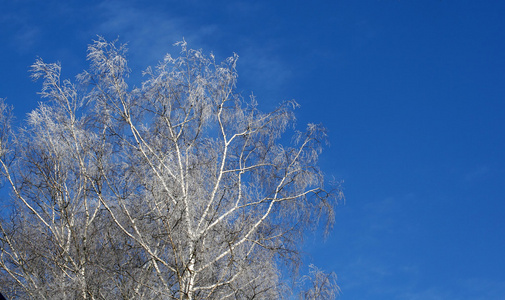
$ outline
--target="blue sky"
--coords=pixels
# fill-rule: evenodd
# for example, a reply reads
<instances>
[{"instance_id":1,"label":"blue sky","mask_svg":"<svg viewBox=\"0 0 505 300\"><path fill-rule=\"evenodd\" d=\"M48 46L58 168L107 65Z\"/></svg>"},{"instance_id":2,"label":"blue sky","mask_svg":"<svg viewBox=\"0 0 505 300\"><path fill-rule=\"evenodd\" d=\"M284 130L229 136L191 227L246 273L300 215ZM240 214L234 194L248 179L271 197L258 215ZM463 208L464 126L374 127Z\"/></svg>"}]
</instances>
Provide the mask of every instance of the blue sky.
<instances>
[{"instance_id":1,"label":"blue sky","mask_svg":"<svg viewBox=\"0 0 505 300\"><path fill-rule=\"evenodd\" d=\"M263 110L270 110L283 100L296 99L302 106L297 112L300 127L307 122L322 122L329 130L331 146L322 154L321 165L326 174L344 181L345 202L338 207L335 229L325 243L319 236L306 238L307 262L337 273L342 291L341 299L421 299L425 300L448 299L505 299L505 103L505 1L428 0L264 1L56 1L2 0L0 4L0 96L13 105L19 119L36 106L40 84L31 82L27 70L39 55L47 62L61 61L64 77L72 77L86 67L86 47L97 35L129 43L130 65L137 77L146 66L156 64L166 52L178 53L172 44L184 38L192 48L201 48L223 59L235 52L239 54L239 90L245 97L253 91Z\"/></svg>"}]
</instances>

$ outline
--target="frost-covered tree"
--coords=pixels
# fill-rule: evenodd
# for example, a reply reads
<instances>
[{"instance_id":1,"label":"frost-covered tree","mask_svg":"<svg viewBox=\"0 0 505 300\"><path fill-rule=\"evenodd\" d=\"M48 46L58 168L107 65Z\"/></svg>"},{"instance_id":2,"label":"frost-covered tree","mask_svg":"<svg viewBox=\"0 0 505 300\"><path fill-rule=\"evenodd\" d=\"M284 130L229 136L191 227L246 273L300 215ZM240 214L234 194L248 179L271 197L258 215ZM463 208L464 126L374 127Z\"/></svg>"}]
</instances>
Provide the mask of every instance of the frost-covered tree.
<instances>
[{"instance_id":1,"label":"frost-covered tree","mask_svg":"<svg viewBox=\"0 0 505 300\"><path fill-rule=\"evenodd\" d=\"M254 97L245 100L235 92L237 55L217 64L214 55L206 56L200 51L188 49L185 42L179 43L181 54L175 59L169 55L155 68L147 68L141 86L130 88L127 83L129 71L125 57L126 48L99 38L88 49L89 69L78 76L75 83L60 79L60 64L47 64L39 59L32 67L32 77L43 81L41 96L46 100L29 114L24 127L11 129L11 108L0 101L0 165L5 187L10 189L9 213L3 213L0 225L0 281L9 298L59 299L277 299L286 294L285 278L290 276L299 259L299 249L304 232L315 227L322 216L329 229L333 221L333 208L339 196L338 188L328 193L323 186L323 176L316 163L327 133L320 125L309 124L304 132L294 130L293 101L283 103L271 113L260 112ZM291 141L282 136L287 132L295 133Z\"/></svg>"},{"instance_id":2,"label":"frost-covered tree","mask_svg":"<svg viewBox=\"0 0 505 300\"><path fill-rule=\"evenodd\" d=\"M337 278L335 273L326 273L315 266L311 264L309 267L309 274L302 277L301 280L301 286L306 286L306 289L300 293L300 299L307 300L322 300L335 299L340 291L340 290L336 282Z\"/></svg>"}]
</instances>

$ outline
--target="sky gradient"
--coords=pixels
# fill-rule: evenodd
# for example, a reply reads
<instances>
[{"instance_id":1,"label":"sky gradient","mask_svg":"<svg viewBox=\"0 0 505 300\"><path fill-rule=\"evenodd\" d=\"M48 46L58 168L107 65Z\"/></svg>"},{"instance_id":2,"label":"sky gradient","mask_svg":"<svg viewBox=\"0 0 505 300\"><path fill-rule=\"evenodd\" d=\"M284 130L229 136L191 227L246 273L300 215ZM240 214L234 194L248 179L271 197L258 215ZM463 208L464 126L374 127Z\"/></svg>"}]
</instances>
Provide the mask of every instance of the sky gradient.
<instances>
[{"instance_id":1,"label":"sky gradient","mask_svg":"<svg viewBox=\"0 0 505 300\"><path fill-rule=\"evenodd\" d=\"M177 54L178 48L171 46L184 38L192 48L200 48L222 60L236 52L240 57L238 64L239 82L237 89L245 98L253 91L262 110L268 111L284 100L294 99L302 105L296 112L300 129L308 122L322 123L328 128L330 145L321 155L321 167L328 176L342 181L346 200L338 206L334 231L324 243L319 235L306 238L306 261L337 274L343 300L364 299L413 300L417 299L492 300L505 299L505 102L505 2L453 0L215 1L58 1L0 0L0 96L13 105L15 114L20 120L37 105L40 85L29 78L28 68L39 56L47 62L61 61L63 78L72 78L87 67L86 47L98 35L128 43L132 82L139 82L141 71L161 60L166 53Z\"/></svg>"}]
</instances>

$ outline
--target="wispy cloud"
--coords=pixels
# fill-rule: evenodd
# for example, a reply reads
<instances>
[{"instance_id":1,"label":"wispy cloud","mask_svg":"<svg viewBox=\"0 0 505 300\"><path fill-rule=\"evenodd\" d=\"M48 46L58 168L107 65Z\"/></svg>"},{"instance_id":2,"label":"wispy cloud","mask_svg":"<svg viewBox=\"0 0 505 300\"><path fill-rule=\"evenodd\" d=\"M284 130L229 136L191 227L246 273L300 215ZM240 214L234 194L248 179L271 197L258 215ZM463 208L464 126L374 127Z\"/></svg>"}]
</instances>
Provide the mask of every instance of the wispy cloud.
<instances>
[{"instance_id":1,"label":"wispy cloud","mask_svg":"<svg viewBox=\"0 0 505 300\"><path fill-rule=\"evenodd\" d=\"M24 11L26 10L22 10L16 13L6 13L0 14L0 26L5 30L8 32L8 36L5 42L16 49L20 52L25 53L30 51L35 42L39 40L40 36L40 31L31 20L30 15Z\"/></svg>"},{"instance_id":2,"label":"wispy cloud","mask_svg":"<svg viewBox=\"0 0 505 300\"><path fill-rule=\"evenodd\" d=\"M469 182L473 182L481 180L486 178L487 174L488 176L490 172L491 171L489 167L485 165L481 165L469 171L465 174L465 181Z\"/></svg>"},{"instance_id":3,"label":"wispy cloud","mask_svg":"<svg viewBox=\"0 0 505 300\"><path fill-rule=\"evenodd\" d=\"M422 277L418 267L414 264L407 266L401 266L387 265L383 262L366 258L359 258L353 262L348 264L339 274L339 283L342 289L343 294L341 300L353 299L352 295L357 291L361 295L366 294L365 299L417 300L498 300L505 299L505 282L483 278L448 278L442 281Z\"/></svg>"},{"instance_id":4,"label":"wispy cloud","mask_svg":"<svg viewBox=\"0 0 505 300\"><path fill-rule=\"evenodd\" d=\"M398 290L398 300L443 300L447 299L462 300L498 300L505 299L505 282L499 282L494 280L490 280L482 278L471 278L467 279L453 280L448 279L448 282L441 282L434 286L420 286L406 290Z\"/></svg>"},{"instance_id":5,"label":"wispy cloud","mask_svg":"<svg viewBox=\"0 0 505 300\"><path fill-rule=\"evenodd\" d=\"M354 294L367 295L366 299L403 299L404 294L412 294L411 291L416 291L417 282L419 281L419 267L414 263L406 265L385 262L367 255L359 257L352 261L338 267L337 273L339 276L339 281L343 294L342 300L353 299Z\"/></svg>"},{"instance_id":6,"label":"wispy cloud","mask_svg":"<svg viewBox=\"0 0 505 300\"><path fill-rule=\"evenodd\" d=\"M121 42L127 42L130 49L130 57L137 63L145 66L154 64L161 60L174 43L188 37L192 40L201 35L205 35L212 31L212 27L199 28L197 34L195 29L189 30L185 35L185 20L181 17L173 16L168 12L154 10L146 8L140 9L136 8L130 4L119 1L107 1L98 6L97 10L101 12L101 21L93 28L89 30L95 30L95 34L102 35L109 39L119 38Z\"/></svg>"},{"instance_id":7,"label":"wispy cloud","mask_svg":"<svg viewBox=\"0 0 505 300\"><path fill-rule=\"evenodd\" d=\"M33 57L40 56L49 61L59 60L63 64L64 73L71 69L80 72L85 64L84 54L86 45L99 35L103 36L108 40L118 39L120 43L127 43L129 50L128 56L130 67L133 71L132 76L138 76L148 66L156 65L168 52L176 56L180 49L172 46L176 42L185 39L191 48L202 48L206 54L213 52L219 62L236 52L240 57L238 64L239 79L237 91L247 98L252 91L266 111L282 101L297 98L287 86L293 77L298 62L287 62L284 56L290 47L274 35L264 33L269 29L258 26L254 16L263 12L268 4L263 2L237 1L219 1L215 3L199 0L193 0L175 5L169 2L147 3L139 1L122 1L116 0L84 3L79 5L51 0L47 1L32 8L26 1L21 1L18 6L0 14L0 25L6 29L8 46L20 53L25 52Z\"/></svg>"},{"instance_id":8,"label":"wispy cloud","mask_svg":"<svg viewBox=\"0 0 505 300\"><path fill-rule=\"evenodd\" d=\"M429 287L425 287L420 290L409 290L405 291L399 290L398 296L394 299L403 300L441 300L452 299L456 300L458 298L454 298L454 295L451 295L446 291L440 288Z\"/></svg>"},{"instance_id":9,"label":"wispy cloud","mask_svg":"<svg viewBox=\"0 0 505 300\"><path fill-rule=\"evenodd\" d=\"M150 65L154 65L163 58L166 53L173 53L179 50L171 46L176 42L185 39L191 48L202 48L207 53L213 52L220 61L236 52L240 57L238 65L240 79L238 83L245 83L241 89L244 93L248 94L252 91L261 89L266 96L271 91L280 88L291 76L291 68L285 65L280 57L282 54L277 41L260 41L252 31L233 36L233 31L217 17L214 21L202 21L195 15L186 15L176 14L168 9L161 9L157 7L135 7L132 3L120 1L108 1L99 5L96 10L100 15L97 25L88 30L94 30L96 34L105 36L108 40L118 38L122 42L127 42L130 50L129 55L132 67L144 68ZM235 2L235 3L223 5L221 13L226 14L245 15L253 13L260 8L258 4L252 4L245 2ZM202 4L197 1L192 1L195 8ZM278 102L286 99L277 99Z\"/></svg>"}]
</instances>

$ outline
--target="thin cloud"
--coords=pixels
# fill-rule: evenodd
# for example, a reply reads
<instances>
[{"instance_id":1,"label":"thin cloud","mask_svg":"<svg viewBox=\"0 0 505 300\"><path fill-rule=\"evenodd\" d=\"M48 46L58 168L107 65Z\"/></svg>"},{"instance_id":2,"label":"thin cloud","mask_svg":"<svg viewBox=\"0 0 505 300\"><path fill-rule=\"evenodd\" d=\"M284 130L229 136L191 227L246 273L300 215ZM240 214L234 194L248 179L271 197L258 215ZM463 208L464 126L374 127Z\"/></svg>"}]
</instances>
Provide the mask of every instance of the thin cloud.
<instances>
[{"instance_id":1,"label":"thin cloud","mask_svg":"<svg viewBox=\"0 0 505 300\"><path fill-rule=\"evenodd\" d=\"M469 182L473 182L485 179L489 174L491 170L488 166L482 165L481 165L466 173L465 176L465 181Z\"/></svg>"},{"instance_id":2,"label":"thin cloud","mask_svg":"<svg viewBox=\"0 0 505 300\"><path fill-rule=\"evenodd\" d=\"M97 9L102 13L102 21L93 29L98 35L102 35L108 39L114 39L119 37L119 41L128 43L130 50L130 55L135 62L145 66L154 64L163 58L164 54L170 50L170 46L184 37L183 26L184 21L180 18L175 17L144 9L137 9L127 3L113 1L102 3Z\"/></svg>"},{"instance_id":3,"label":"thin cloud","mask_svg":"<svg viewBox=\"0 0 505 300\"><path fill-rule=\"evenodd\" d=\"M196 15L179 16L173 15L170 11L153 7L135 7L134 4L117 1L108 1L99 5L95 10L101 15L98 24L90 30L109 39L114 39L119 37L119 41L128 43L130 62L135 64L130 66L135 69L155 65L168 53L176 54L180 50L171 46L176 42L185 39L191 48L202 48L206 54L213 52L218 60L222 60L236 52L240 57L238 64L239 77L239 86L246 95L252 92L262 90L266 97L276 93L271 91L279 90L292 76L292 70L278 57L282 55L281 45L275 41L266 41L262 44L258 44L253 32L246 32L236 35L225 24L218 21L214 23L205 23L199 20ZM261 8L255 5L239 2L222 8L224 12L247 15ZM277 103L287 99L275 99ZM197 6L196 2L192 4Z\"/></svg>"},{"instance_id":4,"label":"thin cloud","mask_svg":"<svg viewBox=\"0 0 505 300\"><path fill-rule=\"evenodd\" d=\"M30 21L30 17L26 14L22 13L12 14L4 14L0 15L0 26L9 32L8 38L6 38L6 42L13 47L18 51L22 53L28 53L33 46L39 39L40 34L40 30Z\"/></svg>"},{"instance_id":5,"label":"thin cloud","mask_svg":"<svg viewBox=\"0 0 505 300\"><path fill-rule=\"evenodd\" d=\"M413 291L412 290L408 291L399 291L399 296L395 299L402 300L437 300L458 299L451 295L446 291L439 288L433 288L425 287L421 290Z\"/></svg>"}]
</instances>

